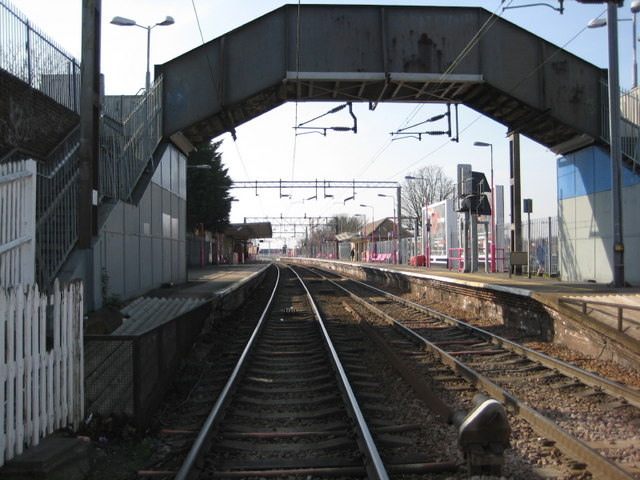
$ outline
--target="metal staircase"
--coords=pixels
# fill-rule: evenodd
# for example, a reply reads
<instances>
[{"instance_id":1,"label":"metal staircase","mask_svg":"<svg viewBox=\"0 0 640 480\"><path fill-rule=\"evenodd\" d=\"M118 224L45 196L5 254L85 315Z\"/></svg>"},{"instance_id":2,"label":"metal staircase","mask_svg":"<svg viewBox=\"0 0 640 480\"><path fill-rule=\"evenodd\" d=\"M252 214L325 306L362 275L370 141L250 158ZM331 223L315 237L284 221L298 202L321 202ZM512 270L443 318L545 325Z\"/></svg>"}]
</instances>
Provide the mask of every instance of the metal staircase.
<instances>
[{"instance_id":1,"label":"metal staircase","mask_svg":"<svg viewBox=\"0 0 640 480\"><path fill-rule=\"evenodd\" d=\"M621 114L620 129L622 161L626 168L637 175L640 175L640 100L639 89L627 91L621 91L620 98L620 110ZM602 128L601 139L609 145L610 141L609 118L609 109L607 104L603 103L601 111L601 120ZM607 92L608 86L604 81L602 84L602 98L607 98Z\"/></svg>"},{"instance_id":2,"label":"metal staircase","mask_svg":"<svg viewBox=\"0 0 640 480\"><path fill-rule=\"evenodd\" d=\"M78 196L80 136L79 127L76 127L45 160L38 163L36 249L36 279L41 286L49 285L74 248L78 238ZM121 122L106 115L101 116L99 157L100 166L99 205L115 200L130 201L132 193L138 181L147 168L154 168L150 164L153 154L161 139L160 127L162 82L159 78L149 91L142 94L137 107Z\"/></svg>"}]
</instances>

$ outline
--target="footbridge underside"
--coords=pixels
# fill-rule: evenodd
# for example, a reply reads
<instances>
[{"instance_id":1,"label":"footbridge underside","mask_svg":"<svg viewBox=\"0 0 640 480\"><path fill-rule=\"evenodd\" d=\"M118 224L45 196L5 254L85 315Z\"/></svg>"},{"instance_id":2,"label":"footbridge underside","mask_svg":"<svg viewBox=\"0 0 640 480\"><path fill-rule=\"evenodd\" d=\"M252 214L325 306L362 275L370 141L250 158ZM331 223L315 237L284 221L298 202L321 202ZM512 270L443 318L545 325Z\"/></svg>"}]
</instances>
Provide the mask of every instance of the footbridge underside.
<instances>
[{"instance_id":1,"label":"footbridge underside","mask_svg":"<svg viewBox=\"0 0 640 480\"><path fill-rule=\"evenodd\" d=\"M381 6L287 5L156 68L156 75L164 76L164 136L181 133L194 144L211 139L288 101L364 101L374 106L381 102L461 103L561 154L599 139L601 132L601 80L605 78L605 71L480 8Z\"/></svg>"}]
</instances>

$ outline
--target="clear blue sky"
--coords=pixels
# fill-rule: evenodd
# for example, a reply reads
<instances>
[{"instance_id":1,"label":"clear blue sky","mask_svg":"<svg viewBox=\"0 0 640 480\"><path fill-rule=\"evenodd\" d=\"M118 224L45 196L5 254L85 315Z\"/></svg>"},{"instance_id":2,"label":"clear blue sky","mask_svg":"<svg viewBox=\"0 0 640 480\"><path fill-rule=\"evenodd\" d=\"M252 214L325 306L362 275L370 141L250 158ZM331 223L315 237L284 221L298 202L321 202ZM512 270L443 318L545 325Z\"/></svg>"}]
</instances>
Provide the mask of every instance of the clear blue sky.
<instances>
[{"instance_id":1,"label":"clear blue sky","mask_svg":"<svg viewBox=\"0 0 640 480\"><path fill-rule=\"evenodd\" d=\"M405 126L416 105L381 104L372 113L365 104L353 105L359 124L359 133L331 133L324 137L317 135L294 136L296 104L290 103L237 128L238 141L234 143L230 136L223 135L223 160L233 180L382 180L399 181L416 169L429 164L441 165L454 180L457 163L472 163L474 170L489 172L489 149L473 147L474 140L494 144L495 184L504 186L508 197L508 144L505 127L464 107L460 107L460 143L454 143L438 137L390 142L389 132ZM175 25L153 28L151 36L151 64L163 63L201 44L194 8L195 4L206 42L287 3L271 0L137 0L104 0L103 5L102 64L107 94L134 94L145 85L146 33L143 29L117 27L108 22L116 15L131 18L143 25L155 24L169 14L175 18ZM606 5L585 5L572 0L566 0L564 15L544 6L501 10L503 5L515 6L536 3L528 0L438 1L381 2L376 0L337 2L315 0L309 3L444 5L483 7L602 68L608 67L606 29L585 29L588 21L605 13ZM315 193L295 189L291 199L280 199L277 190L262 190L257 197L253 191L236 189L231 194L240 200L233 205L231 222L240 222L246 217L283 216L328 216L339 213L372 215L371 208L360 208L359 204L373 205L376 218L392 215L392 199L378 198L376 190L358 190L356 201L343 205L341 200L351 195L351 191L334 191L335 198L319 201L302 201ZM80 57L81 0L13 0L13 4L69 52ZM522 197L534 199L534 217L556 216L556 156L538 144L522 138ZM632 31L630 21L619 23L620 79L622 88L631 88ZM312 118L330 109L334 105L323 103L302 103L297 106L298 122ZM444 106L424 105L414 119L415 123L444 111ZM628 5L619 9L619 18L631 18ZM349 124L347 117L336 116L337 125ZM548 0L549 5L558 6L557 0Z\"/></svg>"}]
</instances>

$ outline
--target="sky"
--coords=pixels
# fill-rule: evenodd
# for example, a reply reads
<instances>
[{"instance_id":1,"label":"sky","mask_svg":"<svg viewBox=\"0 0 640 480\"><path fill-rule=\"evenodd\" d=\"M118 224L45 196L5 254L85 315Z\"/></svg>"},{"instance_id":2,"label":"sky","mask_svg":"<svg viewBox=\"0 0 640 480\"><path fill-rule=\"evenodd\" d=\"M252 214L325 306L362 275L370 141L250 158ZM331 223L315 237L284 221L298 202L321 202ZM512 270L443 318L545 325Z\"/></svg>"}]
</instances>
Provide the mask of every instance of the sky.
<instances>
[{"instance_id":1,"label":"sky","mask_svg":"<svg viewBox=\"0 0 640 480\"><path fill-rule=\"evenodd\" d=\"M321 180L400 181L426 165L438 165L455 181L457 164L470 163L475 171L484 171L488 179L491 160L490 149L472 146L477 141L493 144L494 183L505 187L505 205L509 206L509 153L506 127L463 106L459 110L460 139L456 144L443 137L391 141L390 132L445 112L444 105L396 104L381 104L372 112L366 104L354 104L354 112L358 119L358 132L329 132L326 137L315 134L296 136L293 126L326 112L338 104L290 102L237 128L237 141L226 134L215 139L222 140L222 161L234 181ZM134 94L144 87L146 64L146 31L141 28L114 26L109 21L115 16L127 17L144 26L157 24L170 14L175 20L175 25L154 27L151 32L151 66L163 63L250 21L288 3L269 0L108 0L102 2L102 48L101 69L105 76L105 87L107 95ZM558 0L547 0L548 6L502 9L506 5L517 7L541 2L528 0L422 1L332 1L315 0L301 4L349 4L440 5L482 7L601 68L608 66L606 28L586 29L587 22L599 16L606 17L606 5L582 5L574 0L565 0L563 15L549 6L558 7ZM292 196L281 198L277 189L237 189L233 189L232 222L261 221L271 217L324 217L339 214L365 214L368 221L393 215L393 199L378 197L379 189L357 190L355 200L344 203L343 199L352 195L351 189L330 191L334 198L309 200L316 192L300 189L283 192ZM81 0L9 0L29 19L67 51L79 58L81 49ZM557 215L556 180L556 155L525 137L521 137L522 198L533 199L533 218ZM620 88L631 88L632 48L632 21L619 21ZM349 126L352 122L344 110L328 118L328 125ZM618 12L619 19L630 19L629 1ZM396 194L393 189L381 193ZM504 220L510 221L507 209Z\"/></svg>"}]
</instances>

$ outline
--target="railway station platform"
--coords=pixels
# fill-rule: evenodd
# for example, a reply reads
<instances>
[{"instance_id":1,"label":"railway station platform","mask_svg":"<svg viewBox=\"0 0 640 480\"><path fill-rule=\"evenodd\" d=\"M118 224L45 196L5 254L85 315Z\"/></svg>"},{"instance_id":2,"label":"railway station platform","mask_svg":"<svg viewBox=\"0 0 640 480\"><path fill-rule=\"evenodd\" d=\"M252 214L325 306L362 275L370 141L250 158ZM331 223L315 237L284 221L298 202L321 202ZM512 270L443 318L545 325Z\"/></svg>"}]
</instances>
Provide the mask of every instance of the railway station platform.
<instances>
[{"instance_id":1,"label":"railway station platform","mask_svg":"<svg viewBox=\"0 0 640 480\"><path fill-rule=\"evenodd\" d=\"M299 258L286 258L290 262L323 265L342 273L383 285L392 285L428 300L447 302L475 312L479 315L498 317L506 324L543 336L549 341L561 343L595 357L610 360L635 369L640 365L640 287L612 288L607 285L590 282L563 282L556 278L483 272L464 273L437 266L431 267Z\"/></svg>"},{"instance_id":2,"label":"railway station platform","mask_svg":"<svg viewBox=\"0 0 640 480\"><path fill-rule=\"evenodd\" d=\"M271 262L253 262L244 264L218 265L188 271L188 282L178 285L167 285L132 300L104 315L114 315L108 323L89 320L84 336L84 376L86 413L100 415L123 414L139 427L144 427L152 417L152 412L170 384L179 365L192 350L195 343L218 322L234 321L234 311L245 302L259 286Z\"/></svg>"}]
</instances>

